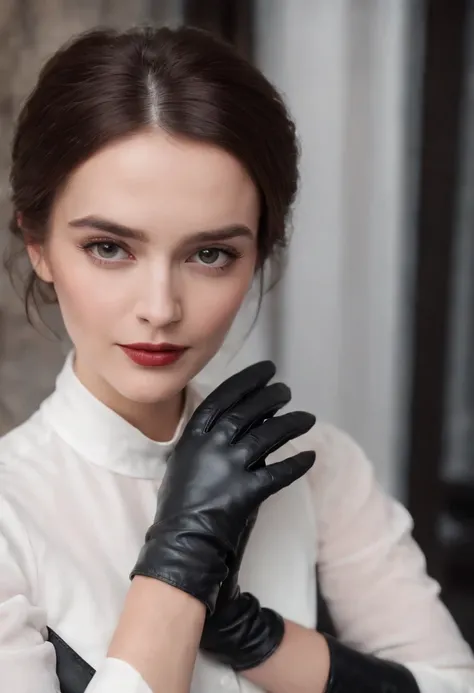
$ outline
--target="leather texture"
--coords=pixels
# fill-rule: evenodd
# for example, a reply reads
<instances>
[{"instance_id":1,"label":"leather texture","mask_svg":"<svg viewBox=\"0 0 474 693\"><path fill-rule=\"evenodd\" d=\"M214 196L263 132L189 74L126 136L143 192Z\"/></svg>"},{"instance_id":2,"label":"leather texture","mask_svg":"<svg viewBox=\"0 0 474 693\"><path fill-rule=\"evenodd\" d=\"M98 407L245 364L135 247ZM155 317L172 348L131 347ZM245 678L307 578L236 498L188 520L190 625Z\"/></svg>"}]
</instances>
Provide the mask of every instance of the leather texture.
<instances>
[{"instance_id":1,"label":"leather texture","mask_svg":"<svg viewBox=\"0 0 474 693\"><path fill-rule=\"evenodd\" d=\"M84 692L96 671L83 659L58 635L50 628L48 628L48 638L55 648L56 654L56 672L59 680L61 693L84 693Z\"/></svg>"},{"instance_id":2,"label":"leather texture","mask_svg":"<svg viewBox=\"0 0 474 693\"><path fill-rule=\"evenodd\" d=\"M371 655L362 654L349 648L330 636L325 635L330 653L330 672L325 693L421 693L413 675L407 668L400 664L377 658Z\"/></svg>"},{"instance_id":3,"label":"leather texture","mask_svg":"<svg viewBox=\"0 0 474 693\"><path fill-rule=\"evenodd\" d=\"M259 601L250 593L241 593L238 582L240 568L249 538L257 517L256 512L248 521L245 529L241 535L236 553L228 563L229 573L220 590L214 613L206 618L201 641L201 648L224 664L238 671L250 669L261 664L271 656L279 646L284 636L284 621L280 615L269 609L261 607Z\"/></svg>"},{"instance_id":4,"label":"leather texture","mask_svg":"<svg viewBox=\"0 0 474 693\"><path fill-rule=\"evenodd\" d=\"M164 581L190 594L206 605L209 614L213 612L221 585L229 574L228 564L238 552L239 541L249 519L267 498L304 475L314 463L315 451L306 451L266 467L264 460L270 453L309 430L315 424L315 416L305 412L292 412L276 417L276 413L291 400L290 389L282 383L268 384L277 370L271 361L263 361L247 368L223 382L196 409L168 461L166 471L158 493L156 514L131 576L142 575Z\"/></svg>"},{"instance_id":5,"label":"leather texture","mask_svg":"<svg viewBox=\"0 0 474 693\"><path fill-rule=\"evenodd\" d=\"M280 615L270 609L262 608L258 600L252 595L248 593L240 593L238 597L228 602L222 610L217 610L212 617L212 627L208 624L203 632L201 643L201 648L223 663L238 671L250 669L263 663L277 650L284 636L284 621Z\"/></svg>"}]
</instances>

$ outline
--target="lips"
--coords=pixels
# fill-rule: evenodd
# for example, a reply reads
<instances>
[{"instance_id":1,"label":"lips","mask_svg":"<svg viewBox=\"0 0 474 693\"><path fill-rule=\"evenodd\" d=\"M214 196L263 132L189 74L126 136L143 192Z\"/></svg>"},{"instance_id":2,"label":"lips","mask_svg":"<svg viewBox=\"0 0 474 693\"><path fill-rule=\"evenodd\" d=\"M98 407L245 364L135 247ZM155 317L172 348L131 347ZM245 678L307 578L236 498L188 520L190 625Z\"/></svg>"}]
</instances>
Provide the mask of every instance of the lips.
<instances>
[{"instance_id":1,"label":"lips","mask_svg":"<svg viewBox=\"0 0 474 693\"><path fill-rule=\"evenodd\" d=\"M165 343L158 344L140 343L125 345L119 345L124 352L132 361L138 365L151 368L167 366L172 364L179 360L188 348L183 346Z\"/></svg>"}]
</instances>

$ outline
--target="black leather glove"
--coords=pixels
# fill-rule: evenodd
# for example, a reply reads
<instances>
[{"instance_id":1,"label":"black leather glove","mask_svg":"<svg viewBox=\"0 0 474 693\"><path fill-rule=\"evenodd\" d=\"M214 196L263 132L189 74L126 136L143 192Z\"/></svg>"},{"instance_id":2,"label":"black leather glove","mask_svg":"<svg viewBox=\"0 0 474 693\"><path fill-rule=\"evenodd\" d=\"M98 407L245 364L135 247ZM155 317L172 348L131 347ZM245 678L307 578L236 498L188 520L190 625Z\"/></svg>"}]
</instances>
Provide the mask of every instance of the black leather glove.
<instances>
[{"instance_id":1,"label":"black leather glove","mask_svg":"<svg viewBox=\"0 0 474 693\"><path fill-rule=\"evenodd\" d=\"M145 542L131 576L142 575L162 580L192 595L206 605L209 612L213 612L220 587L228 573L228 563L237 552L240 537L249 518L267 498L304 475L314 463L315 452L307 451L267 467L260 464L266 456L290 440L308 431L315 424L315 416L304 412L293 412L274 418L275 413L290 400L290 390L281 383L267 385L276 372L273 362L265 361L249 367L228 379L206 398L195 411L168 461L166 471L158 493L158 503L154 523L147 532Z\"/></svg>"},{"instance_id":2,"label":"black leather glove","mask_svg":"<svg viewBox=\"0 0 474 693\"><path fill-rule=\"evenodd\" d=\"M325 693L421 693L412 672L400 664L357 652L347 647L330 636L325 636L328 643L330 655L330 671Z\"/></svg>"},{"instance_id":3,"label":"black leather glove","mask_svg":"<svg viewBox=\"0 0 474 693\"><path fill-rule=\"evenodd\" d=\"M254 514L249 520L245 529L241 536L236 553L228 563L229 573L220 590L214 613L206 618L201 639L201 649L235 670L240 671L252 668L261 664L274 653L282 641L284 633L284 622L281 616L270 609L260 606L258 599L249 593L241 593L238 582L240 567L247 543L258 514Z\"/></svg>"}]
</instances>

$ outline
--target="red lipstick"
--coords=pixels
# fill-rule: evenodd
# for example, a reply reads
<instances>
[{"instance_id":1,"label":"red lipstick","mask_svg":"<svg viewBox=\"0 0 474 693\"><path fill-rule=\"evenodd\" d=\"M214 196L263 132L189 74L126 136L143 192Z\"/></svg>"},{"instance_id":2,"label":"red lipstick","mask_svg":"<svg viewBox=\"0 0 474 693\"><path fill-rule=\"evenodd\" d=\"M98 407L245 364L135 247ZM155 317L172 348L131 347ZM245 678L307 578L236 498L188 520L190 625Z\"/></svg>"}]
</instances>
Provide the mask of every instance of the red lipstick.
<instances>
[{"instance_id":1,"label":"red lipstick","mask_svg":"<svg viewBox=\"0 0 474 693\"><path fill-rule=\"evenodd\" d=\"M136 364L145 367L157 367L170 365L178 360L186 350L187 347L166 343L157 344L147 343L132 343L134 344L119 345L126 355Z\"/></svg>"}]
</instances>

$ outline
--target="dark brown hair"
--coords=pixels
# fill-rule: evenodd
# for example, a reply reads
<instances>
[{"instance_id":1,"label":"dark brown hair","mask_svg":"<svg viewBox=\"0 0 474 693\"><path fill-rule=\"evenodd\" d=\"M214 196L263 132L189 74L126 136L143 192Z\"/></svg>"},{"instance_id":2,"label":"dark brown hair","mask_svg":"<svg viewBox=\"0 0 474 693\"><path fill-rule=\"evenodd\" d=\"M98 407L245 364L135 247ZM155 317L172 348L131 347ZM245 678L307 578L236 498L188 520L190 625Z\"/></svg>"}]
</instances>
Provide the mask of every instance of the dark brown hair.
<instances>
[{"instance_id":1,"label":"dark brown hair","mask_svg":"<svg viewBox=\"0 0 474 693\"><path fill-rule=\"evenodd\" d=\"M24 251L24 233L33 241L44 242L55 197L75 169L105 145L150 126L160 127L174 135L217 145L236 157L252 176L260 194L261 214L258 238L258 269L262 270L268 260L279 260L287 241L287 224L298 181L298 148L294 125L279 94L260 72L220 40L201 30L185 27L176 29L148 27L119 32L109 29L94 29L74 38L51 57L41 71L36 85L19 114L12 146L11 186L13 209L9 230L20 242L20 252ZM55 302L55 294L30 269L25 281L25 305L29 319L31 304L38 308L39 300ZM6 260L11 276L17 256L12 250Z\"/></svg>"}]
</instances>

